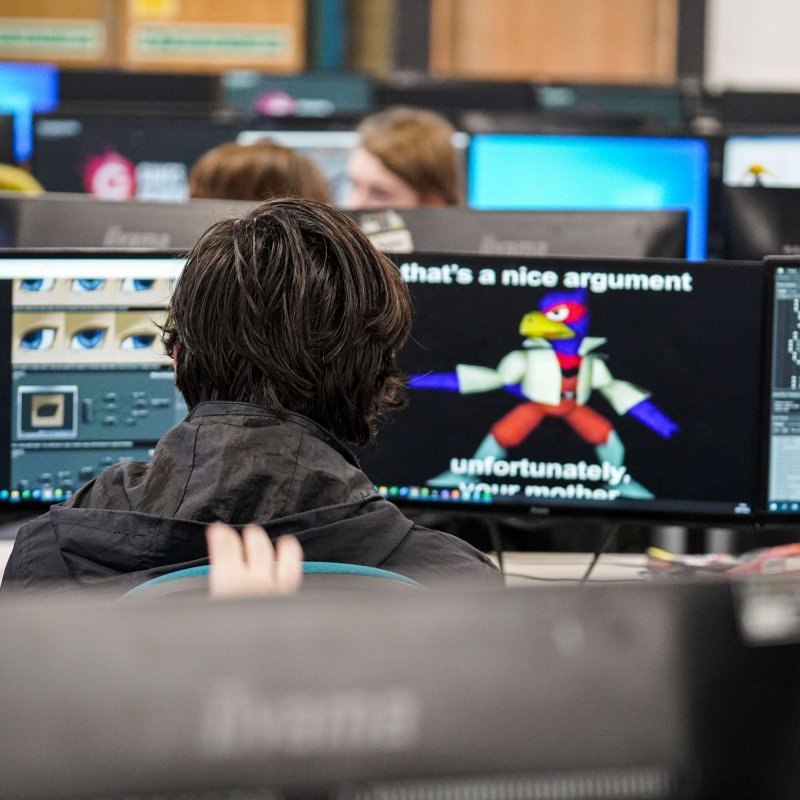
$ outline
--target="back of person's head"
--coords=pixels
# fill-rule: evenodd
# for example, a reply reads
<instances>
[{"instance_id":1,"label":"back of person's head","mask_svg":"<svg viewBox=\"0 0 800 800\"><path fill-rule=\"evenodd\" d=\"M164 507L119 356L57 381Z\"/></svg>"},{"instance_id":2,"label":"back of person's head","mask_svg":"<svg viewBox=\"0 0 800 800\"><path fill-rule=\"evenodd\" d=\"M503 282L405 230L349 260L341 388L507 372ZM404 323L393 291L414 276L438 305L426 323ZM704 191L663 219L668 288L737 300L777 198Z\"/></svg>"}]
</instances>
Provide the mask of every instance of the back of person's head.
<instances>
[{"instance_id":1,"label":"back of person's head","mask_svg":"<svg viewBox=\"0 0 800 800\"><path fill-rule=\"evenodd\" d=\"M347 171L352 187L349 205L353 207L417 205L450 206L462 203L462 171L458 155L453 145L454 129L447 120L434 112L406 107L393 107L364 118L358 129L361 136L360 143L353 153ZM391 175L400 181L410 192L400 192L401 185L390 182Z\"/></svg>"},{"instance_id":2,"label":"back of person's head","mask_svg":"<svg viewBox=\"0 0 800 800\"><path fill-rule=\"evenodd\" d=\"M171 299L164 331L164 345L175 361L177 386L190 408L206 400L236 401L257 404L281 416L291 411L307 416L350 443L361 444L369 440L380 412L403 406L406 390L393 356L406 340L413 320L409 292L394 263L374 248L350 217L322 203L285 199L261 203L241 218L218 221L205 232L190 253Z\"/></svg>"},{"instance_id":3,"label":"back of person's head","mask_svg":"<svg viewBox=\"0 0 800 800\"><path fill-rule=\"evenodd\" d=\"M325 177L312 161L289 148L267 140L244 146L233 142L221 145L207 152L193 165L189 175L189 189L191 198L212 198L230 200L264 200L274 197L294 197L330 203L331 197Z\"/></svg>"}]
</instances>

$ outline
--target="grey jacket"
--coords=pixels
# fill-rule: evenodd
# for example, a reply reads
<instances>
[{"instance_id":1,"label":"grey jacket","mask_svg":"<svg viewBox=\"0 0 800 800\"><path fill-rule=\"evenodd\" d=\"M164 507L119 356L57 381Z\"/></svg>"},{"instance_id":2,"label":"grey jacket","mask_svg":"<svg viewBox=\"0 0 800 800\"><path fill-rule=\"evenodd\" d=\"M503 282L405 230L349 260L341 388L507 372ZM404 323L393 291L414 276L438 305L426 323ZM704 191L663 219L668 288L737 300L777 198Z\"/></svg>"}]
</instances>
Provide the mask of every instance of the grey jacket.
<instances>
[{"instance_id":1,"label":"grey jacket","mask_svg":"<svg viewBox=\"0 0 800 800\"><path fill-rule=\"evenodd\" d=\"M441 579L500 582L500 574L487 557L454 536L417 526L377 492L349 449L313 421L296 414L282 421L261 407L241 403L207 402L196 406L185 420L167 432L157 445L151 463L123 462L107 469L68 500L20 528L1 588L68 588L109 583L121 592L159 574L208 562L203 528L216 519L237 526L255 522L265 527L273 539L290 532L300 539L307 561L330 561L378 567L395 571L429 585Z\"/></svg>"}]
</instances>

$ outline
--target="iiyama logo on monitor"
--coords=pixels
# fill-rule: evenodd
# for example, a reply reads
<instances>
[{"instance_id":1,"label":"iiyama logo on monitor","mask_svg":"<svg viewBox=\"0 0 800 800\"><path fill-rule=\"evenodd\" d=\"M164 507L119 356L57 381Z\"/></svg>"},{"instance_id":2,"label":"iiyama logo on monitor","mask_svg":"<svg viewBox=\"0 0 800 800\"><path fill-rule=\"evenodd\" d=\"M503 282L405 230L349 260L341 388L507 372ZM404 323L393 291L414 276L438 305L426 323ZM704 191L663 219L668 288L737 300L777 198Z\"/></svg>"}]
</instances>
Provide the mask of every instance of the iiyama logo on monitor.
<instances>
[{"instance_id":1,"label":"iiyama logo on monitor","mask_svg":"<svg viewBox=\"0 0 800 800\"><path fill-rule=\"evenodd\" d=\"M490 234L481 237L479 248L479 252L492 255L544 256L549 254L549 246L547 240L526 240L502 239Z\"/></svg>"},{"instance_id":2,"label":"iiyama logo on monitor","mask_svg":"<svg viewBox=\"0 0 800 800\"><path fill-rule=\"evenodd\" d=\"M171 234L163 231L139 231L125 230L119 225L111 225L106 229L103 240L102 245L108 247L144 247L158 249L169 249L171 242Z\"/></svg>"}]
</instances>

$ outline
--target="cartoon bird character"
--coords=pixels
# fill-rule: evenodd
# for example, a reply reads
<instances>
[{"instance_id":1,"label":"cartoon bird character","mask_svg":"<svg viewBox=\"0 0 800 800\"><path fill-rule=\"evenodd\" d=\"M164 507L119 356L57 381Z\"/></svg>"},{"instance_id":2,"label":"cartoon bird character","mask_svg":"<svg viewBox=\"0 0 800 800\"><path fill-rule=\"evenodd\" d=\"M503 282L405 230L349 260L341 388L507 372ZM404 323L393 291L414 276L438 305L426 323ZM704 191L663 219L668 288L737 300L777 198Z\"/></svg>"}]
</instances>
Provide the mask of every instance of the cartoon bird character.
<instances>
[{"instance_id":1,"label":"cartoon bird character","mask_svg":"<svg viewBox=\"0 0 800 800\"><path fill-rule=\"evenodd\" d=\"M547 417L560 418L585 441L594 446L598 460L619 467L624 466L625 449L610 420L587 405L593 391L600 391L618 415L631 415L663 438L670 438L678 429L677 425L652 404L649 393L626 381L615 379L601 356L594 352L607 340L587 336L590 320L586 290L554 291L543 296L538 309L523 315L519 330L524 339L521 349L508 353L495 369L459 363L455 373L434 373L412 377L411 386L416 389L429 388L447 389L466 394L504 389L525 400L495 423L474 454L474 459L504 458L508 450L523 443ZM626 482L617 487L623 497L649 499L653 494L626 475ZM430 485L456 486L461 479L450 471L428 481Z\"/></svg>"}]
</instances>

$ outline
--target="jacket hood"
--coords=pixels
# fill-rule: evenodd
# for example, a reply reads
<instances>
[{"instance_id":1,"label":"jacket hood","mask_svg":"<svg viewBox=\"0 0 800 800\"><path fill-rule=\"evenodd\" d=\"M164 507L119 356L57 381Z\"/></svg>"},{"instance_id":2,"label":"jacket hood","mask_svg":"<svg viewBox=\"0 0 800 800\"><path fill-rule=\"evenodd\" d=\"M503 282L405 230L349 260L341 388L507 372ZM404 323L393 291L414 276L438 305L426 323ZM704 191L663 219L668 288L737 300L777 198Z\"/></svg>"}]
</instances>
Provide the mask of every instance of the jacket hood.
<instances>
[{"instance_id":1,"label":"jacket hood","mask_svg":"<svg viewBox=\"0 0 800 800\"><path fill-rule=\"evenodd\" d=\"M124 581L114 580L115 586L132 587L151 577L187 567L208 563L204 532L207 523L178 518L172 519L145 513L99 509L60 507L54 506L49 513L49 522L53 529L59 550L71 580L93 583L124 577ZM303 548L305 560L363 564L376 567L384 563L403 542L413 525L398 509L379 496L367 500L315 509L274 520L265 526L272 539L291 533L298 538Z\"/></svg>"}]
</instances>

